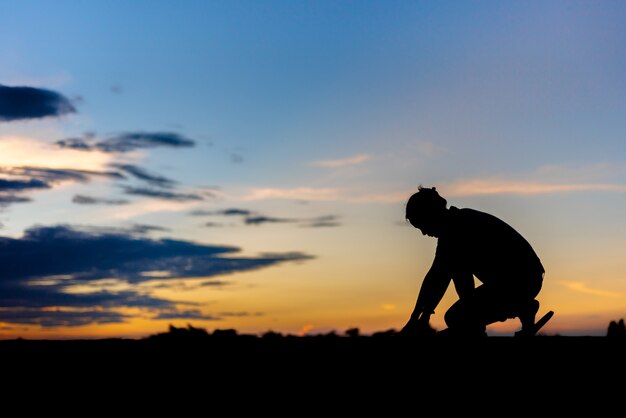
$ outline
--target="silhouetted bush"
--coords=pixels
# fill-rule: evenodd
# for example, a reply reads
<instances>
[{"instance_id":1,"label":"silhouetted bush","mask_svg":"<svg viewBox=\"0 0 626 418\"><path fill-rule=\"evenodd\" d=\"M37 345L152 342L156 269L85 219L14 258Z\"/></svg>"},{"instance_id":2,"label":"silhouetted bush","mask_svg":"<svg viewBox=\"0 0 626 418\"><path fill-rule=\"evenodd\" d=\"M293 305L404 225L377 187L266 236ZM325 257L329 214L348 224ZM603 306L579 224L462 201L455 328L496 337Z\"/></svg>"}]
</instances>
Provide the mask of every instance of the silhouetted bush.
<instances>
[{"instance_id":1,"label":"silhouetted bush","mask_svg":"<svg viewBox=\"0 0 626 418\"><path fill-rule=\"evenodd\" d=\"M626 327L624 321L624 319L620 319L619 322L613 321L610 322L607 333L607 337L618 337L625 338L626 336Z\"/></svg>"},{"instance_id":2,"label":"silhouetted bush","mask_svg":"<svg viewBox=\"0 0 626 418\"><path fill-rule=\"evenodd\" d=\"M347 330L346 329L345 334L349 337L358 337L360 336L360 332L359 328L351 328Z\"/></svg>"},{"instance_id":3,"label":"silhouetted bush","mask_svg":"<svg viewBox=\"0 0 626 418\"><path fill-rule=\"evenodd\" d=\"M238 332L234 329L217 329L213 331L212 335L213 337L224 338L234 338L238 336Z\"/></svg>"}]
</instances>

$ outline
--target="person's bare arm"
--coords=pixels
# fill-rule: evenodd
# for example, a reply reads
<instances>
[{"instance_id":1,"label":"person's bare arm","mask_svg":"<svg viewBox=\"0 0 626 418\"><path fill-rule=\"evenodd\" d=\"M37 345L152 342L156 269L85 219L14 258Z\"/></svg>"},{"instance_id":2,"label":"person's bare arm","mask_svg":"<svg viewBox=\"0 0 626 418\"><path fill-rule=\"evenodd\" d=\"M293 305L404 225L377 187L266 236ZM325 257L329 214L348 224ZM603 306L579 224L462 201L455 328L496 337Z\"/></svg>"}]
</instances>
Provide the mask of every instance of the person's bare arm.
<instances>
[{"instance_id":1,"label":"person's bare arm","mask_svg":"<svg viewBox=\"0 0 626 418\"><path fill-rule=\"evenodd\" d=\"M443 297L449 285L451 278L446 269L435 261L425 277L419 292L415 307L407 324L402 328L401 333L406 334L414 334L419 332L429 321L431 316Z\"/></svg>"}]
</instances>

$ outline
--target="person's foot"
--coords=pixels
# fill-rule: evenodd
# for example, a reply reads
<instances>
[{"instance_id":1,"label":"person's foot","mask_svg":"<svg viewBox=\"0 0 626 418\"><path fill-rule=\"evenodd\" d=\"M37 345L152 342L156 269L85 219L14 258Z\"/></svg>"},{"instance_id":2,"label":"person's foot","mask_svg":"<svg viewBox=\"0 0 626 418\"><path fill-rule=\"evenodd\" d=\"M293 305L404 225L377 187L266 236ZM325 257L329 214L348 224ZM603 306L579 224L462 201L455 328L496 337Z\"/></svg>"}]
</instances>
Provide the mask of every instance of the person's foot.
<instances>
[{"instance_id":1,"label":"person's foot","mask_svg":"<svg viewBox=\"0 0 626 418\"><path fill-rule=\"evenodd\" d=\"M536 300L532 300L521 309L519 315L520 320L522 327L522 329L516 333L516 336L534 335L535 331L535 318L537 313L539 309L539 302Z\"/></svg>"}]
</instances>

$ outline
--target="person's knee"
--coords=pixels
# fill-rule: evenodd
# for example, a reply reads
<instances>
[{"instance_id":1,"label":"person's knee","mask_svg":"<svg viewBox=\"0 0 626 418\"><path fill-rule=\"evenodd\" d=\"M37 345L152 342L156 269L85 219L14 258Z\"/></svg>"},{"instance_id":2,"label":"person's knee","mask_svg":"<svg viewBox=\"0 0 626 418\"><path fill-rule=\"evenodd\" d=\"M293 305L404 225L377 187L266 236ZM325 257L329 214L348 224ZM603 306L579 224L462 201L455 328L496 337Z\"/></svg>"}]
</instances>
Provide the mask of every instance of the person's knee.
<instances>
[{"instance_id":1,"label":"person's knee","mask_svg":"<svg viewBox=\"0 0 626 418\"><path fill-rule=\"evenodd\" d=\"M448 328L453 328L462 326L463 322L463 315L460 314L460 310L452 307L444 314L444 320Z\"/></svg>"}]
</instances>

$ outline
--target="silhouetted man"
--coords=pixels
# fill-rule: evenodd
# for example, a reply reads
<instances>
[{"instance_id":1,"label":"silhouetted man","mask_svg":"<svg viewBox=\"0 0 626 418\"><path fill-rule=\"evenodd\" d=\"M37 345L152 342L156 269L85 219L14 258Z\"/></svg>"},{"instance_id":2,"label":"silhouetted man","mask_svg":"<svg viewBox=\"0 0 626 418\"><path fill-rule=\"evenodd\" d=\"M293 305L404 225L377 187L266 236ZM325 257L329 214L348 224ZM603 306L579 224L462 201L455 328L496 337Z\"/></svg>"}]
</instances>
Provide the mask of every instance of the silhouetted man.
<instances>
[{"instance_id":1,"label":"silhouetted man","mask_svg":"<svg viewBox=\"0 0 626 418\"><path fill-rule=\"evenodd\" d=\"M534 335L534 320L540 304L535 299L542 286L544 269L540 260L531 246L518 232L505 222L490 214L467 208L447 207L447 201L439 195L435 188L425 188L420 186L417 192L410 197L406 206L406 219L425 235L438 238L436 253L432 264L423 281L414 310L408 322L400 332L404 335L416 335L428 328L429 320L445 293L452 279L459 298L445 314L444 319L448 328L444 333L453 336L486 336L486 325L519 316L523 328L517 335ZM474 276L483 284L474 287Z\"/></svg>"}]
</instances>

